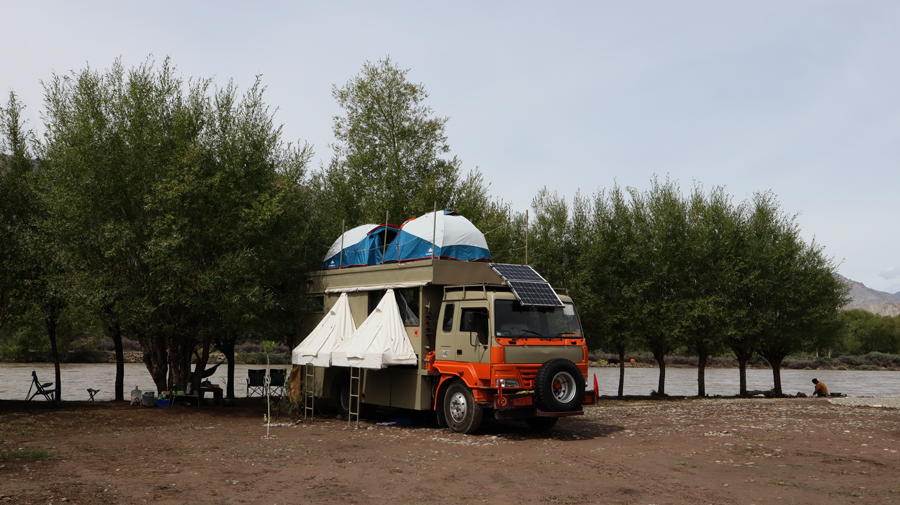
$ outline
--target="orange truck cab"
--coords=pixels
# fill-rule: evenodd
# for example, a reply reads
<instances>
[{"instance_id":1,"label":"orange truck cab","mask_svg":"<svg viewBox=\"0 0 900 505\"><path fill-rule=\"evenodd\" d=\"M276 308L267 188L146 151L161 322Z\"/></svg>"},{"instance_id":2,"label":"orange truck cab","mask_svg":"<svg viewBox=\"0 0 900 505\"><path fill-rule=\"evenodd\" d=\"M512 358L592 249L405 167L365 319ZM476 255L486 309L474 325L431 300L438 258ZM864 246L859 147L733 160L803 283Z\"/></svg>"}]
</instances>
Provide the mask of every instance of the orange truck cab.
<instances>
[{"instance_id":1,"label":"orange truck cab","mask_svg":"<svg viewBox=\"0 0 900 505\"><path fill-rule=\"evenodd\" d=\"M360 402L365 406L391 407L435 412L439 424L462 434L477 431L484 416L522 420L535 430L552 429L559 417L583 414L582 405L596 402L595 391L586 391L588 355L584 334L573 302L564 292L552 288L528 266L429 259L412 262L313 272L307 291L317 309L302 322L301 333L315 327L341 294L348 293L350 310L357 325L361 324L389 289L395 293L406 334L416 354L418 364L390 366L360 371ZM313 381L304 386L311 396L326 399L345 415L350 411L350 368L305 365L301 375Z\"/></svg>"}]
</instances>

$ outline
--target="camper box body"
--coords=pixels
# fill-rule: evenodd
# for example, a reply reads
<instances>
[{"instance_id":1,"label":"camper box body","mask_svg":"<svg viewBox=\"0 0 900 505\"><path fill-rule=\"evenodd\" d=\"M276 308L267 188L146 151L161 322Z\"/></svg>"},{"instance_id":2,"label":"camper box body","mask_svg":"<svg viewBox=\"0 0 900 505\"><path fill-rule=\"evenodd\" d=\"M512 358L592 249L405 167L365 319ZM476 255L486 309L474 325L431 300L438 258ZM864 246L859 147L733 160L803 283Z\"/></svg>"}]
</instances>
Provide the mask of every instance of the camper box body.
<instances>
[{"instance_id":1,"label":"camper box body","mask_svg":"<svg viewBox=\"0 0 900 505\"><path fill-rule=\"evenodd\" d=\"M557 417L581 414L581 404L596 401L592 392L584 392L588 360L584 337L570 298L560 293L570 327L552 337L497 327L498 312L513 306L521 308L506 282L488 263L427 259L412 262L318 271L311 274L306 291L318 308L304 318L300 334L308 335L343 293L347 293L350 310L356 326L360 326L390 288L397 294L406 335L417 357L415 365L395 365L361 371L360 397L363 405L389 407L436 412L440 423L446 422L445 406L454 410L449 425L457 431L474 432L482 414L500 418L524 418L539 427L552 426ZM314 377L312 396L327 400L345 414L348 407L350 368L337 366L315 367L311 370L305 365L301 377ZM543 388L555 390L561 401L570 401L564 406L546 407L534 398L535 383L542 366L552 361L553 369L543 375L560 369L557 362L568 361L576 365L560 375L564 378L574 376L576 384L563 382ZM456 423L460 416L472 416L465 409L478 410L479 420L473 425ZM557 391L559 385L571 391ZM445 398L448 390L454 398Z\"/></svg>"}]
</instances>

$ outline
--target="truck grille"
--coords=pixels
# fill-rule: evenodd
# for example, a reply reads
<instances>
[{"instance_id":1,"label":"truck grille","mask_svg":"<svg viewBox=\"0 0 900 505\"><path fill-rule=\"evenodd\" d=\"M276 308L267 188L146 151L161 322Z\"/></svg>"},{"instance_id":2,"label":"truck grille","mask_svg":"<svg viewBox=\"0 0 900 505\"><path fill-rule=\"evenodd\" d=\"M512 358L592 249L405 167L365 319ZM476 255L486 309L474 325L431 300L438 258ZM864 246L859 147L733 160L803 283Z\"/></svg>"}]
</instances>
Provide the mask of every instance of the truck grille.
<instances>
[{"instance_id":1,"label":"truck grille","mask_svg":"<svg viewBox=\"0 0 900 505\"><path fill-rule=\"evenodd\" d=\"M539 366L530 367L526 366L518 366L519 373L523 382L523 387L527 389L532 389L534 386L534 380L538 370Z\"/></svg>"}]
</instances>

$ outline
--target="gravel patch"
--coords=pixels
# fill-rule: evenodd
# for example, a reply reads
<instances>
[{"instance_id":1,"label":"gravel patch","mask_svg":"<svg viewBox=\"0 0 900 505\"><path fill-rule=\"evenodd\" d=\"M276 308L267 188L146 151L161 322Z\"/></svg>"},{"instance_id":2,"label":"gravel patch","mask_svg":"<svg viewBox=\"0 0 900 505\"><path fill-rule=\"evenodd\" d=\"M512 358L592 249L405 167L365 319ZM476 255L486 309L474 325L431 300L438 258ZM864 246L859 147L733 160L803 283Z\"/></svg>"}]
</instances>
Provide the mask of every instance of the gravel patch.
<instances>
[{"instance_id":1,"label":"gravel patch","mask_svg":"<svg viewBox=\"0 0 900 505\"><path fill-rule=\"evenodd\" d=\"M900 397L846 397L844 398L837 398L828 400L831 404L846 406L863 406L885 408L900 409Z\"/></svg>"}]
</instances>

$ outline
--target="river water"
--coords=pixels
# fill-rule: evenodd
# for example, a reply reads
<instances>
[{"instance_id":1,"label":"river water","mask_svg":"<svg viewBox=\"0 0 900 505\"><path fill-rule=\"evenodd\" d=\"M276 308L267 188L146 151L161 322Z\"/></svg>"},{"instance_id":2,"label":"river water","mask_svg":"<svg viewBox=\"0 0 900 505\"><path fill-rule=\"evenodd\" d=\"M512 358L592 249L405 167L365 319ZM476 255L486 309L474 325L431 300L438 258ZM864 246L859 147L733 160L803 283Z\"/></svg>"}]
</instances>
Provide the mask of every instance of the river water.
<instances>
[{"instance_id":1,"label":"river water","mask_svg":"<svg viewBox=\"0 0 900 505\"><path fill-rule=\"evenodd\" d=\"M783 370L781 375L783 391L788 395L801 391L811 395L813 389L812 378L825 382L831 392L840 392L850 396L900 396L900 371ZM114 396L115 364L61 364L62 388L62 399L68 401L89 399L87 388L99 389L96 400L112 400ZM9 400L25 399L31 384L31 371L35 371L42 382L54 382L54 370L52 364L42 363L30 364L0 363L0 399ZM654 367L626 367L624 394L631 396L645 396L658 387L658 369ZM739 390L738 369L706 369L706 391L708 395L734 396ZM667 368L666 394L691 396L697 394L697 370L692 368ZM135 386L144 391L155 391L155 386L144 364L125 364L124 388L126 399ZM592 367L589 372L588 388L593 388L593 377L596 376L600 395L616 395L618 386L618 367ZM746 372L748 390L767 390L772 388L773 380L771 370L751 369ZM263 368L259 365L235 365L235 396L245 397L247 370ZM226 368L224 364L208 380L225 388ZM272 368L291 368L287 365L273 365Z\"/></svg>"}]
</instances>

